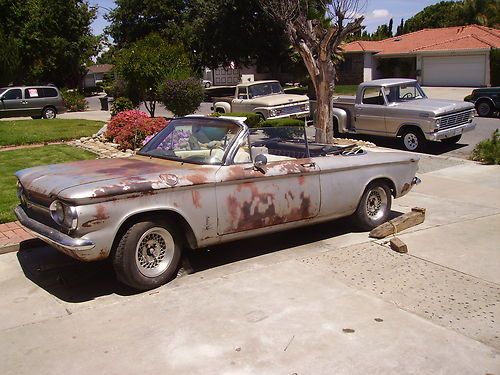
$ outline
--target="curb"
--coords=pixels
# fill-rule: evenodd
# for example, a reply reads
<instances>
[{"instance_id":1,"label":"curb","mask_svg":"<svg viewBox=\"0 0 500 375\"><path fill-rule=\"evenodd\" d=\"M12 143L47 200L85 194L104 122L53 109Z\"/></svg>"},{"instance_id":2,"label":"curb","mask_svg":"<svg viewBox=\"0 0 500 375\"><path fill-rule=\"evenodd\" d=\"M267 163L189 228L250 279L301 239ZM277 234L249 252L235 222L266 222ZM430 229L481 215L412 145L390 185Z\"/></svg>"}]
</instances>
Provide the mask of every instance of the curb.
<instances>
[{"instance_id":1,"label":"curb","mask_svg":"<svg viewBox=\"0 0 500 375\"><path fill-rule=\"evenodd\" d=\"M6 254L8 253L17 252L20 250L24 250L39 246L41 246L45 244L43 241L37 238L35 238L31 239L25 240L19 243L11 244L0 247L0 255Z\"/></svg>"}]
</instances>

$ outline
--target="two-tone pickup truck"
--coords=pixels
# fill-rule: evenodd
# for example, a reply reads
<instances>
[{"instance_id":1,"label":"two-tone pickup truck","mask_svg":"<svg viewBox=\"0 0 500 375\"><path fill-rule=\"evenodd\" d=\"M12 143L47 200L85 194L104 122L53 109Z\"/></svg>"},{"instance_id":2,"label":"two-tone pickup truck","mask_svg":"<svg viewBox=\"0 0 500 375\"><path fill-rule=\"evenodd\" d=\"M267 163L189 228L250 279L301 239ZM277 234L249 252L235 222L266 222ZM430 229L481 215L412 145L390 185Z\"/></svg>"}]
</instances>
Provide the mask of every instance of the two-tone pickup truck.
<instances>
[{"instance_id":1,"label":"two-tone pickup truck","mask_svg":"<svg viewBox=\"0 0 500 375\"><path fill-rule=\"evenodd\" d=\"M475 128L473 121L475 110L471 103L459 101L428 99L416 80L410 79L381 79L359 84L356 97L335 97L332 102L333 126L334 136L341 136L347 134L363 134L399 138L404 148L410 151L419 151L425 148L427 141L440 141L444 143L455 143L459 141L463 132L469 131Z\"/></svg>"},{"instance_id":2,"label":"two-tone pickup truck","mask_svg":"<svg viewBox=\"0 0 500 375\"><path fill-rule=\"evenodd\" d=\"M241 112L251 112L260 114L263 119L275 119L289 117L304 118L309 116L310 110L308 97L304 95L285 94L279 81L270 80L268 81L259 81L237 84L234 97L228 97L216 98L213 106L213 110L218 113Z\"/></svg>"}]
</instances>

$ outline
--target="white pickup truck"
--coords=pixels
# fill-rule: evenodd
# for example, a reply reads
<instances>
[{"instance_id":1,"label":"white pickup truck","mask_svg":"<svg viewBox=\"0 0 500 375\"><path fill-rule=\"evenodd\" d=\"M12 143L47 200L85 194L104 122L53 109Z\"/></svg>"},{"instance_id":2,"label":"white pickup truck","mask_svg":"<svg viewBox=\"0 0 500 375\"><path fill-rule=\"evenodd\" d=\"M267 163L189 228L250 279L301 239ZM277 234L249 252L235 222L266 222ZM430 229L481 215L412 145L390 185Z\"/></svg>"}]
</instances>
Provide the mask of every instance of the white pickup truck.
<instances>
[{"instance_id":1,"label":"white pickup truck","mask_svg":"<svg viewBox=\"0 0 500 375\"><path fill-rule=\"evenodd\" d=\"M241 112L251 112L259 114L264 119L276 119L288 117L303 118L309 116L310 110L308 97L304 95L285 94L279 82L272 80L267 81L259 81L237 84L234 97L230 97L214 98L213 110L218 113Z\"/></svg>"},{"instance_id":2,"label":"white pickup truck","mask_svg":"<svg viewBox=\"0 0 500 375\"><path fill-rule=\"evenodd\" d=\"M475 126L473 119L475 112L474 105L468 102L458 101L429 99L415 79L381 79L363 83L359 85L356 97L338 97L333 99L332 103L333 127L334 135L338 137L344 134L364 134L400 138L405 149L411 151L419 151L425 148L427 141L440 141L444 143L455 143L459 141L463 132L473 130Z\"/></svg>"}]
</instances>

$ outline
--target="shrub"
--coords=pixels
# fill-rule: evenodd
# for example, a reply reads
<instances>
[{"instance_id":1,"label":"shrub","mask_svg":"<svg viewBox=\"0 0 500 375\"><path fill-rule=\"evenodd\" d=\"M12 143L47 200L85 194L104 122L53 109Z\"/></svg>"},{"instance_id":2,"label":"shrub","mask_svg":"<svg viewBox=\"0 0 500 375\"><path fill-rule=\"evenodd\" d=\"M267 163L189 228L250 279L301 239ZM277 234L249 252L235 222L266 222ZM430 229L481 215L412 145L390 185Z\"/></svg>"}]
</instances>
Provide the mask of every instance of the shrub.
<instances>
[{"instance_id":1,"label":"shrub","mask_svg":"<svg viewBox=\"0 0 500 375\"><path fill-rule=\"evenodd\" d=\"M88 105L83 95L76 91L61 90L61 94L64 102L65 107L71 112L85 111L87 109Z\"/></svg>"},{"instance_id":2,"label":"shrub","mask_svg":"<svg viewBox=\"0 0 500 375\"><path fill-rule=\"evenodd\" d=\"M167 80L160 88L160 93L162 102L167 109L174 113L175 116L184 116L192 113L197 110L203 100L204 90L198 79L190 78L185 80L181 79Z\"/></svg>"},{"instance_id":3,"label":"shrub","mask_svg":"<svg viewBox=\"0 0 500 375\"><path fill-rule=\"evenodd\" d=\"M298 119L286 118L281 119L267 120L261 122L259 127L264 128L263 131L268 137L273 138L285 138L302 137L304 133L304 121Z\"/></svg>"},{"instance_id":4,"label":"shrub","mask_svg":"<svg viewBox=\"0 0 500 375\"><path fill-rule=\"evenodd\" d=\"M466 101L470 101L472 98L472 94L468 94L470 95L465 96L463 100Z\"/></svg>"},{"instance_id":5,"label":"shrub","mask_svg":"<svg viewBox=\"0 0 500 375\"><path fill-rule=\"evenodd\" d=\"M246 123L248 127L252 128L254 127L258 127L261 122L263 121L261 116L258 114L250 112L241 112L219 113L217 112L212 114L212 116L217 117L223 116L234 117L246 117L245 123Z\"/></svg>"},{"instance_id":6,"label":"shrub","mask_svg":"<svg viewBox=\"0 0 500 375\"><path fill-rule=\"evenodd\" d=\"M121 150L134 149L141 147L143 142L147 136L158 132L164 128L167 124L166 118L151 118L144 112L136 110L130 110L121 112L114 116L108 124L105 136L110 139L119 144Z\"/></svg>"},{"instance_id":7,"label":"shrub","mask_svg":"<svg viewBox=\"0 0 500 375\"><path fill-rule=\"evenodd\" d=\"M120 97L116 99L113 102L111 110L111 115L112 117L116 115L121 112L128 110L132 110L135 108L131 100L125 97Z\"/></svg>"},{"instance_id":8,"label":"shrub","mask_svg":"<svg viewBox=\"0 0 500 375\"><path fill-rule=\"evenodd\" d=\"M477 144L472 152L471 157L472 160L478 161L482 162L486 164L500 164L500 132L498 128L492 135L490 139L484 140Z\"/></svg>"}]
</instances>

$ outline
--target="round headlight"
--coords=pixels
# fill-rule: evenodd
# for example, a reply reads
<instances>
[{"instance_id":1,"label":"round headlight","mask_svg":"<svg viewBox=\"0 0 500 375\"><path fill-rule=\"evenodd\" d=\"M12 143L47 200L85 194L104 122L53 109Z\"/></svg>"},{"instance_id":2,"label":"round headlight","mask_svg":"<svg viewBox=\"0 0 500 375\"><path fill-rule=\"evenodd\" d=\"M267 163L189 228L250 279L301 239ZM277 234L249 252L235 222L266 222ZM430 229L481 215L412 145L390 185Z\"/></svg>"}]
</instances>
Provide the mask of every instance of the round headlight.
<instances>
[{"instance_id":1,"label":"round headlight","mask_svg":"<svg viewBox=\"0 0 500 375\"><path fill-rule=\"evenodd\" d=\"M57 201L53 201L49 208L50 210L51 216L54 221L55 222L59 225L63 225L65 217L65 210L64 206L62 202L55 200Z\"/></svg>"},{"instance_id":2,"label":"round headlight","mask_svg":"<svg viewBox=\"0 0 500 375\"><path fill-rule=\"evenodd\" d=\"M77 216L75 208L55 199L52 203L49 208L51 216L55 223L64 227L68 229L75 229L77 226Z\"/></svg>"}]
</instances>

